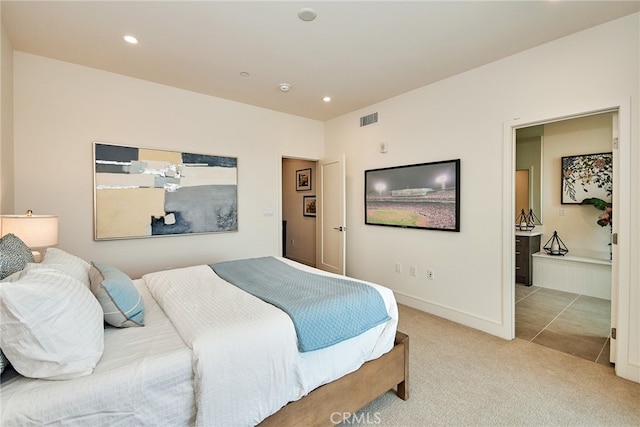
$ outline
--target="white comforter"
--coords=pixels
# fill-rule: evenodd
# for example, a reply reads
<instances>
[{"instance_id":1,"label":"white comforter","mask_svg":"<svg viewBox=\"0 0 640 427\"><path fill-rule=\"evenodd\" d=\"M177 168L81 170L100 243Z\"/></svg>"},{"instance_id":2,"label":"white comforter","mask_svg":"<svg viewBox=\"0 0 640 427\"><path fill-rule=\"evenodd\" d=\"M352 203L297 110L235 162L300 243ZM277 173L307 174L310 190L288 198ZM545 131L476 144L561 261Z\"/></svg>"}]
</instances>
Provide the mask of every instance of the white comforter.
<instances>
[{"instance_id":1,"label":"white comforter","mask_svg":"<svg viewBox=\"0 0 640 427\"><path fill-rule=\"evenodd\" d=\"M241 290L218 277L209 266L203 265L148 274L142 277L153 296L169 317L193 353L197 415L196 424L202 426L253 426L291 401L297 400L312 390L359 368L364 362L378 357L392 348L398 319L397 307L393 294L389 289L372 284L382 295L392 320L369 330L359 336L325 349L306 353L298 353L295 329L289 317L281 310ZM322 274L329 274L282 259L281 260L298 268Z\"/></svg>"}]
</instances>

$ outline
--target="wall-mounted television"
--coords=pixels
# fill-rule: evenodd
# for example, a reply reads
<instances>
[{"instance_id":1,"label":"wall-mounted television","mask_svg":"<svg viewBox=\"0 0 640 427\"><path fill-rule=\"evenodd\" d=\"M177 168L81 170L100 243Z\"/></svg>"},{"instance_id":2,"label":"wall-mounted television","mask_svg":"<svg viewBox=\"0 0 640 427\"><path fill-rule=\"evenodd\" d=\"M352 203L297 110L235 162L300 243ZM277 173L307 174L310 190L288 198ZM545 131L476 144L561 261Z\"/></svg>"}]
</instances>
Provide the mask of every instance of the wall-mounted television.
<instances>
[{"instance_id":1,"label":"wall-mounted television","mask_svg":"<svg viewBox=\"0 0 640 427\"><path fill-rule=\"evenodd\" d=\"M365 224L387 226L460 232L460 159L452 160L365 170Z\"/></svg>"}]
</instances>

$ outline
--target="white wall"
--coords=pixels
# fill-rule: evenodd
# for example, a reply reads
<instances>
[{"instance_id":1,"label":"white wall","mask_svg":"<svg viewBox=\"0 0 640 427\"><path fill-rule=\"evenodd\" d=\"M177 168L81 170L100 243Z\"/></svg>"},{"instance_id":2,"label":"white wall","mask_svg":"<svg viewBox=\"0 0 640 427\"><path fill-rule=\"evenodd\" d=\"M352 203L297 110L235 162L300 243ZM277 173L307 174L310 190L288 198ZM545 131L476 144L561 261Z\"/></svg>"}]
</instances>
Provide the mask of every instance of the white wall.
<instances>
[{"instance_id":1,"label":"white wall","mask_svg":"<svg viewBox=\"0 0 640 427\"><path fill-rule=\"evenodd\" d=\"M14 201L14 187L13 172L14 168L13 159L13 50L9 39L3 26L0 25L0 214L7 213L13 213Z\"/></svg>"},{"instance_id":2,"label":"white wall","mask_svg":"<svg viewBox=\"0 0 640 427\"><path fill-rule=\"evenodd\" d=\"M581 106L597 104L603 100L631 98L631 191L630 212L639 212L640 178L640 153L638 145L639 51L639 15L635 14L538 47L402 95L327 122L326 135L326 156L346 153L348 214L347 227L347 271L349 275L379 282L392 288L401 302L503 337L512 337L509 305L513 296L502 287L509 280L505 273L514 269L504 265L503 242L504 221L512 224L512 205L505 211L503 189L512 177L503 175L503 132L505 124L522 117L558 117L558 112L579 111ZM373 168L461 158L461 233L364 226L363 170ZM629 294L620 296L630 301L629 352L623 357L633 366L640 367L640 275L638 263L633 263L629 276ZM630 255L631 260L640 259L640 229L637 221L632 221ZM379 111L380 124L362 129L358 128L358 118L374 111ZM381 140L389 143L389 153L381 154L377 149ZM409 265L418 266L419 277L408 276ZM435 271L435 280L428 281L425 274L427 267ZM395 273L395 262L401 262L405 266L403 274Z\"/></svg>"},{"instance_id":3,"label":"white wall","mask_svg":"<svg viewBox=\"0 0 640 427\"><path fill-rule=\"evenodd\" d=\"M17 213L31 208L35 213L60 215L60 248L85 258L115 265L135 277L154 270L249 256L280 255L280 165L282 153L296 157L321 158L323 154L324 123L190 92L132 78L22 53L17 51L14 56L15 98L15 206ZM238 190L239 232L230 233L93 242L93 186L92 145L94 141L142 147L238 157ZM264 216L265 209L273 209L274 216Z\"/></svg>"}]
</instances>

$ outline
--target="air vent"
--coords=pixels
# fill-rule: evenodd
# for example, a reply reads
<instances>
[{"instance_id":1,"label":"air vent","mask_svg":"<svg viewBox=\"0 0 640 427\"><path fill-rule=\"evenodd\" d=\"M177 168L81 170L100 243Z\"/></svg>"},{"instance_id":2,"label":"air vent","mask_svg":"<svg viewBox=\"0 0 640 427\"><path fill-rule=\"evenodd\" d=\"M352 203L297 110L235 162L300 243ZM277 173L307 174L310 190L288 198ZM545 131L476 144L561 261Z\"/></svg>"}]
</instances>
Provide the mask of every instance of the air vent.
<instances>
[{"instance_id":1,"label":"air vent","mask_svg":"<svg viewBox=\"0 0 640 427\"><path fill-rule=\"evenodd\" d=\"M378 121L378 112L377 112L361 117L360 118L360 127L362 127L377 123Z\"/></svg>"}]
</instances>

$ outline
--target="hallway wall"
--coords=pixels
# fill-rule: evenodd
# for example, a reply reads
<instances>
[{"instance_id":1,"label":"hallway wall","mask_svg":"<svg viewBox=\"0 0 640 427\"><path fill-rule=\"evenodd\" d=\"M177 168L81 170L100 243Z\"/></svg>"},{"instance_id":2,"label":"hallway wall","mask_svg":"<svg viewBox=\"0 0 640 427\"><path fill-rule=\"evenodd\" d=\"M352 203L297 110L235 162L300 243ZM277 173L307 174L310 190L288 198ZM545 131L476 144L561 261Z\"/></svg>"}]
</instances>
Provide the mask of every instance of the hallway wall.
<instances>
[{"instance_id":1,"label":"hallway wall","mask_svg":"<svg viewBox=\"0 0 640 427\"><path fill-rule=\"evenodd\" d=\"M282 219L287 222L286 251L286 257L308 265L315 266L316 260L316 217L304 215L303 210L304 196L316 196L316 162L284 158L282 164ZM311 169L311 189L306 191L296 191L296 170Z\"/></svg>"}]
</instances>

